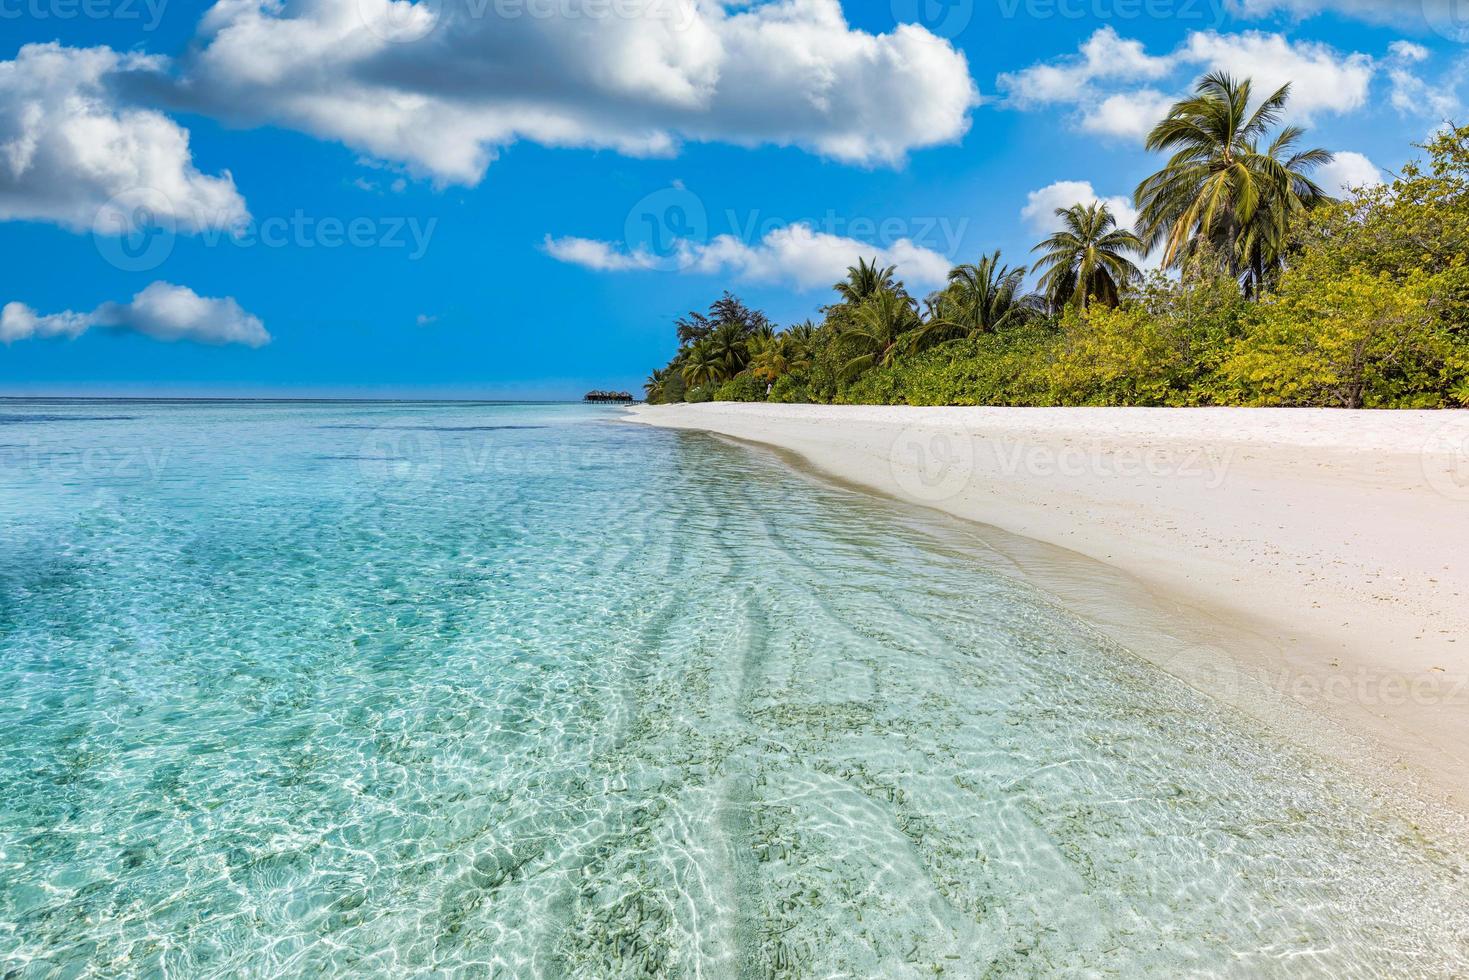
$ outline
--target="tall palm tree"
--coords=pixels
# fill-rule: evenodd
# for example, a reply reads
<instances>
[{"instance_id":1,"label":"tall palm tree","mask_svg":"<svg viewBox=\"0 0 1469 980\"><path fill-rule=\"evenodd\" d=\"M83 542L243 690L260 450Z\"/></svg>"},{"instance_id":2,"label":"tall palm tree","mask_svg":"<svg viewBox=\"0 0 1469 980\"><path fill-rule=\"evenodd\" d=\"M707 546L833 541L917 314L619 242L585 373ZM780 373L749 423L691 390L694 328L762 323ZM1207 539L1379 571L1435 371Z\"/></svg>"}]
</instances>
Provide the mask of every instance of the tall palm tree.
<instances>
[{"instance_id":1,"label":"tall palm tree","mask_svg":"<svg viewBox=\"0 0 1469 980\"><path fill-rule=\"evenodd\" d=\"M1251 111L1252 83L1218 71L1202 78L1193 97L1176 103L1147 139L1148 150L1173 153L1164 168L1141 183L1134 194L1139 210L1138 232L1148 248L1164 245L1163 262L1170 267L1182 266L1204 244L1213 248L1252 292L1256 292L1279 270L1291 217L1329 199L1309 174L1335 157L1325 149L1297 149L1305 130L1295 126L1283 127L1262 151L1261 146L1283 115L1292 87L1286 84Z\"/></svg>"},{"instance_id":2,"label":"tall palm tree","mask_svg":"<svg viewBox=\"0 0 1469 980\"><path fill-rule=\"evenodd\" d=\"M892 289L883 289L869 297L855 312L851 322L843 328L840 339L848 354L854 354L844 365L841 372L844 378L854 378L872 366L886 366L891 364L905 336L922 325L914 299Z\"/></svg>"},{"instance_id":3,"label":"tall palm tree","mask_svg":"<svg viewBox=\"0 0 1469 980\"><path fill-rule=\"evenodd\" d=\"M978 263L958 265L949 271L947 288L927 300L929 314L920 334L920 343L927 344L957 336L995 332L1019 321L1031 312L1021 296L1026 270L1024 266L1013 268L1000 263L1000 251L982 257Z\"/></svg>"},{"instance_id":4,"label":"tall palm tree","mask_svg":"<svg viewBox=\"0 0 1469 980\"><path fill-rule=\"evenodd\" d=\"M663 399L665 391L665 384L669 374L670 368L654 369L643 385L646 401L651 404L660 403Z\"/></svg>"},{"instance_id":5,"label":"tall palm tree","mask_svg":"<svg viewBox=\"0 0 1469 980\"><path fill-rule=\"evenodd\" d=\"M1119 303L1122 287L1140 275L1139 268L1125 256L1145 252L1143 244L1131 230L1119 228L1108 206L1101 201L1089 205L1077 204L1069 208L1058 208L1055 213L1062 221L1064 228L1032 249L1045 252L1032 268L1042 274L1040 286L1056 306L1073 303L1084 309L1094 300L1110 307Z\"/></svg>"},{"instance_id":6,"label":"tall palm tree","mask_svg":"<svg viewBox=\"0 0 1469 980\"><path fill-rule=\"evenodd\" d=\"M870 263L859 257L857 266L848 266L847 278L837 283L833 287L841 297L842 302L854 306L861 304L870 297L884 290L894 290L895 266L880 267L875 255Z\"/></svg>"}]
</instances>

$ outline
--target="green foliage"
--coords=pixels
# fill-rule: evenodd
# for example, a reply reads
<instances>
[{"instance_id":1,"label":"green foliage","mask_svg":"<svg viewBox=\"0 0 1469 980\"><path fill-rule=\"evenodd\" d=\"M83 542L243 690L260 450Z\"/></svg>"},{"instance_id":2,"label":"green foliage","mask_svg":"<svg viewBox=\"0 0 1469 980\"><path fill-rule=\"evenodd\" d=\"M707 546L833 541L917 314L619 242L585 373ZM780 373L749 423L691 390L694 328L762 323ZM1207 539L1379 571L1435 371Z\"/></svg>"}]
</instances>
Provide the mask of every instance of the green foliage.
<instances>
[{"instance_id":1,"label":"green foliage","mask_svg":"<svg viewBox=\"0 0 1469 980\"><path fill-rule=\"evenodd\" d=\"M1167 167L1144 186L1144 239L1169 247L1171 272L1141 277L1126 258L1136 240L1099 207L1061 209L1068 228L1045 243L1039 270L1058 303L1022 293L1025 272L1003 265L998 252L952 270L945 287L918 306L891 269L860 258L836 289L837 301L821 310L823 320L776 331L765 317L726 293L708 309L678 320L678 353L645 386L650 401L724 401L1025 406L1058 405L1441 407L1469 404L1469 127L1441 133L1427 146L1428 162L1409 164L1390 185L1360 189L1338 203L1325 198L1305 175L1325 158L1319 151L1294 151L1301 132L1285 127L1264 150L1257 145L1275 125L1287 93L1277 92L1251 113L1249 85L1216 76L1154 132L1155 147L1175 152Z\"/></svg>"},{"instance_id":2,"label":"green foliage","mask_svg":"<svg viewBox=\"0 0 1469 980\"><path fill-rule=\"evenodd\" d=\"M765 401L767 382L758 379L747 373L737 376L723 383L713 394L713 401L745 402Z\"/></svg>"},{"instance_id":3,"label":"green foliage","mask_svg":"<svg viewBox=\"0 0 1469 980\"><path fill-rule=\"evenodd\" d=\"M1447 402L1442 388L1456 361L1453 340L1429 310L1427 278L1420 273L1403 282L1357 269L1337 276L1315 277L1308 267L1288 272L1277 293L1251 310L1249 328L1221 369L1225 381L1246 404L1280 406L1320 406L1354 408L1406 408L1441 407Z\"/></svg>"},{"instance_id":4,"label":"green foliage","mask_svg":"<svg viewBox=\"0 0 1469 980\"><path fill-rule=\"evenodd\" d=\"M806 374L798 373L790 373L777 378L773 385L768 401L778 403L809 403L813 401L809 389L809 379Z\"/></svg>"}]
</instances>

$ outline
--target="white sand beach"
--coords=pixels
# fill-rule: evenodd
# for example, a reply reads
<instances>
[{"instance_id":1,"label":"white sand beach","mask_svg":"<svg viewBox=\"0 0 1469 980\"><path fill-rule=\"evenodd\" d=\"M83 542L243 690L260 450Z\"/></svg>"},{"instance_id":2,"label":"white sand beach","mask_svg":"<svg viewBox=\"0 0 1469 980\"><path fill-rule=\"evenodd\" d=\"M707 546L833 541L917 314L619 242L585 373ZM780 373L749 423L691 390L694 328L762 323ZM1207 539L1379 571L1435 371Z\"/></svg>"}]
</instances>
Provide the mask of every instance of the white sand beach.
<instances>
[{"instance_id":1,"label":"white sand beach","mask_svg":"<svg viewBox=\"0 0 1469 980\"><path fill-rule=\"evenodd\" d=\"M1469 413L1219 409L1025 409L715 404L637 407L635 421L666 427L701 430L786 450L826 477L989 526L987 541L1021 574L1125 644L1203 689L1280 723L1286 717L1328 750L1361 754L1386 776L1409 779L1424 796L1469 809Z\"/></svg>"}]
</instances>

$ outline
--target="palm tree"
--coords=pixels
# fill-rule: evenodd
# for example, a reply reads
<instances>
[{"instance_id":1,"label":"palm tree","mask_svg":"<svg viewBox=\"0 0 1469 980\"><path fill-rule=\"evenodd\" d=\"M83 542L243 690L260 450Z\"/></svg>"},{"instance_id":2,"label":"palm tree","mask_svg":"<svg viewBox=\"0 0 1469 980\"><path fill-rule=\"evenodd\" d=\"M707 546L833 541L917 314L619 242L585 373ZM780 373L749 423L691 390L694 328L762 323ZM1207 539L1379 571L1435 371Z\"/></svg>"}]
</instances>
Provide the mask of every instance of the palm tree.
<instances>
[{"instance_id":1,"label":"palm tree","mask_svg":"<svg viewBox=\"0 0 1469 980\"><path fill-rule=\"evenodd\" d=\"M843 367L841 372L844 378L854 378L870 367L890 365L906 335L922 325L913 298L892 289L884 289L872 295L856 310L851 322L843 327L840 340L848 352L857 352Z\"/></svg>"},{"instance_id":2,"label":"palm tree","mask_svg":"<svg viewBox=\"0 0 1469 980\"><path fill-rule=\"evenodd\" d=\"M1122 287L1140 276L1139 268L1126 257L1126 253L1141 254L1146 250L1132 230L1117 228L1115 219L1106 203L1096 202L1088 205L1076 204L1069 208L1058 208L1054 214L1062 219L1063 229L1036 246L1033 251L1045 251L1033 268L1038 272L1045 270L1039 285L1056 307L1072 302L1084 310L1093 300L1110 307L1119 303Z\"/></svg>"},{"instance_id":3,"label":"palm tree","mask_svg":"<svg viewBox=\"0 0 1469 980\"><path fill-rule=\"evenodd\" d=\"M842 302L854 306L859 305L875 294L885 290L894 290L895 266L879 267L875 255L870 263L859 257L857 266L849 266L846 279L837 283L833 287L842 298Z\"/></svg>"},{"instance_id":4,"label":"palm tree","mask_svg":"<svg viewBox=\"0 0 1469 980\"><path fill-rule=\"evenodd\" d=\"M718 382L725 377L726 363L706 337L696 342L688 349L681 372L684 382L691 387Z\"/></svg>"},{"instance_id":5,"label":"palm tree","mask_svg":"<svg viewBox=\"0 0 1469 980\"><path fill-rule=\"evenodd\" d=\"M918 340L924 345L953 337L995 332L1028 316L1031 311L1020 294L1026 272L1024 267L1011 268L1001 264L998 250L974 264L962 264L951 269L948 275L948 287L926 300L929 314Z\"/></svg>"},{"instance_id":6,"label":"palm tree","mask_svg":"<svg viewBox=\"0 0 1469 980\"><path fill-rule=\"evenodd\" d=\"M665 391L665 384L669 374L670 368L654 369L643 386L646 400L649 404L657 404L662 402Z\"/></svg>"},{"instance_id":7,"label":"palm tree","mask_svg":"<svg viewBox=\"0 0 1469 980\"><path fill-rule=\"evenodd\" d=\"M739 373L744 368L748 360L748 343L751 335L747 326L737 322L722 322L702 341L707 345L720 366L720 381Z\"/></svg>"},{"instance_id":8,"label":"palm tree","mask_svg":"<svg viewBox=\"0 0 1469 980\"><path fill-rule=\"evenodd\" d=\"M758 342L753 350L749 364L750 373L758 379L771 383L784 374L809 367L811 362L801 339L789 330Z\"/></svg>"},{"instance_id":9,"label":"palm tree","mask_svg":"<svg viewBox=\"0 0 1469 980\"><path fill-rule=\"evenodd\" d=\"M1149 249L1163 244L1165 265L1178 268L1205 243L1211 245L1251 292L1258 292L1280 267L1291 218L1330 198L1309 176L1318 167L1332 162L1334 155L1323 149L1296 150L1305 130L1295 126L1283 127L1263 151L1259 147L1284 113L1291 86L1283 86L1251 112L1252 83L1217 71L1199 81L1194 97L1178 102L1147 138L1148 150L1173 153L1164 168L1141 183L1134 194L1139 210L1138 231Z\"/></svg>"}]
</instances>

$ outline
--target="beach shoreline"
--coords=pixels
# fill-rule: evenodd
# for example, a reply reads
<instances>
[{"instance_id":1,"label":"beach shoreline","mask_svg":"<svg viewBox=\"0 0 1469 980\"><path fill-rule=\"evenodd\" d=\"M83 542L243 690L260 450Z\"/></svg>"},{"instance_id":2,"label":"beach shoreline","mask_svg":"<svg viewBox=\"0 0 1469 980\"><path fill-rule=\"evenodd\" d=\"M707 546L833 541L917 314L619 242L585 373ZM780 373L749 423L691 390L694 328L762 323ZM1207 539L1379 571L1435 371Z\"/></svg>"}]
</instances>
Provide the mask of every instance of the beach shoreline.
<instances>
[{"instance_id":1,"label":"beach shoreline","mask_svg":"<svg viewBox=\"0 0 1469 980\"><path fill-rule=\"evenodd\" d=\"M822 478L970 522L1004 566L1123 645L1209 694L1419 800L1469 814L1469 561L1468 413L1226 409L1016 409L708 403L631 409L632 422L699 431L770 448Z\"/></svg>"}]
</instances>

